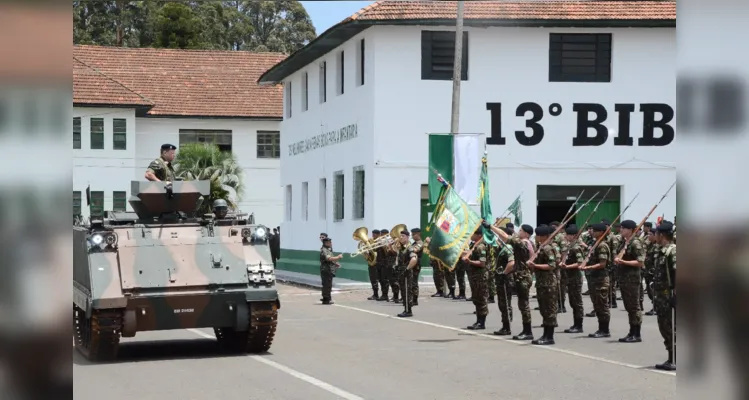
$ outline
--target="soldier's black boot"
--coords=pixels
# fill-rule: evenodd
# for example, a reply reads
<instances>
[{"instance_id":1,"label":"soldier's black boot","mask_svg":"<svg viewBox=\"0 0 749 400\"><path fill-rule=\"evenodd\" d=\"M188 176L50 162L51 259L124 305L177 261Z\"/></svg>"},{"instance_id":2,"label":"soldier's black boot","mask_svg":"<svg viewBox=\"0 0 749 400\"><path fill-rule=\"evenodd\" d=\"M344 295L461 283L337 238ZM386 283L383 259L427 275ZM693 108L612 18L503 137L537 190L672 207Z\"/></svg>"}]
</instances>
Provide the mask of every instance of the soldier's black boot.
<instances>
[{"instance_id":1,"label":"soldier's black boot","mask_svg":"<svg viewBox=\"0 0 749 400\"><path fill-rule=\"evenodd\" d=\"M444 297L444 294L442 290L440 290L438 291L430 297Z\"/></svg>"},{"instance_id":2,"label":"soldier's black boot","mask_svg":"<svg viewBox=\"0 0 749 400\"><path fill-rule=\"evenodd\" d=\"M472 330L481 330L485 329L485 322L486 316L480 317L477 316L477 321L472 325L467 327L467 329Z\"/></svg>"},{"instance_id":3,"label":"soldier's black boot","mask_svg":"<svg viewBox=\"0 0 749 400\"><path fill-rule=\"evenodd\" d=\"M502 336L506 336L511 335L511 332L510 325L509 321L503 321L502 324L502 328L499 330L494 332L494 335Z\"/></svg>"},{"instance_id":4,"label":"soldier's black boot","mask_svg":"<svg viewBox=\"0 0 749 400\"><path fill-rule=\"evenodd\" d=\"M553 337L554 331L554 327L544 326L544 333L542 337L536 340L532 340L532 344L539 345L551 345L555 344L554 338Z\"/></svg>"},{"instance_id":5,"label":"soldier's black boot","mask_svg":"<svg viewBox=\"0 0 749 400\"><path fill-rule=\"evenodd\" d=\"M464 300L470 302L472 301L472 297L466 298L465 297L465 296L462 297L466 299Z\"/></svg>"},{"instance_id":6,"label":"soldier's black boot","mask_svg":"<svg viewBox=\"0 0 749 400\"><path fill-rule=\"evenodd\" d=\"M629 333L626 337L622 338L619 339L619 342L626 343L630 343L641 342L641 340L639 332L639 326L634 325L630 325L630 329Z\"/></svg>"},{"instance_id":7,"label":"soldier's black boot","mask_svg":"<svg viewBox=\"0 0 749 400\"><path fill-rule=\"evenodd\" d=\"M410 312L403 311L403 312L397 315L397 316L402 318L411 317L413 316L412 312L408 311Z\"/></svg>"},{"instance_id":8,"label":"soldier's black boot","mask_svg":"<svg viewBox=\"0 0 749 400\"><path fill-rule=\"evenodd\" d=\"M455 299L455 288L451 288L450 290L449 288L449 294L446 296L444 297L451 299Z\"/></svg>"},{"instance_id":9,"label":"soldier's black boot","mask_svg":"<svg viewBox=\"0 0 749 400\"><path fill-rule=\"evenodd\" d=\"M596 315L596 314L595 310L594 310L589 313L585 314L586 317L595 317Z\"/></svg>"},{"instance_id":10,"label":"soldier's black boot","mask_svg":"<svg viewBox=\"0 0 749 400\"><path fill-rule=\"evenodd\" d=\"M563 331L566 333L583 333L583 319L581 318L579 319L575 319L573 324L574 325L569 328Z\"/></svg>"},{"instance_id":11,"label":"soldier's black boot","mask_svg":"<svg viewBox=\"0 0 749 400\"><path fill-rule=\"evenodd\" d=\"M465 290L460 288L458 296L453 297L455 298L453 299L458 300L466 299L465 294Z\"/></svg>"},{"instance_id":12,"label":"soldier's black boot","mask_svg":"<svg viewBox=\"0 0 749 400\"><path fill-rule=\"evenodd\" d=\"M523 329L521 333L519 335L513 336L513 340L532 340L534 339L531 326L531 323L523 323Z\"/></svg>"},{"instance_id":13,"label":"soldier's black boot","mask_svg":"<svg viewBox=\"0 0 749 400\"><path fill-rule=\"evenodd\" d=\"M366 300L379 300L379 292L376 288L373 292L373 295Z\"/></svg>"},{"instance_id":14,"label":"soldier's black boot","mask_svg":"<svg viewBox=\"0 0 749 400\"><path fill-rule=\"evenodd\" d=\"M567 310L565 304L562 304L561 307L561 312L563 313L567 313Z\"/></svg>"},{"instance_id":15,"label":"soldier's black boot","mask_svg":"<svg viewBox=\"0 0 749 400\"><path fill-rule=\"evenodd\" d=\"M382 295L376 300L378 301L389 301L388 293L387 291L383 291Z\"/></svg>"},{"instance_id":16,"label":"soldier's black boot","mask_svg":"<svg viewBox=\"0 0 749 400\"><path fill-rule=\"evenodd\" d=\"M659 364L655 365L655 368L661 370L671 371L675 371L676 370L676 366L674 362L673 361L673 355L671 351L671 350L668 351L669 357L668 355L668 360L661 364Z\"/></svg>"},{"instance_id":17,"label":"soldier's black boot","mask_svg":"<svg viewBox=\"0 0 749 400\"><path fill-rule=\"evenodd\" d=\"M589 337L594 338L599 338L610 337L609 329L608 328L608 324L599 321L599 327L597 331L593 333L588 335Z\"/></svg>"}]
</instances>

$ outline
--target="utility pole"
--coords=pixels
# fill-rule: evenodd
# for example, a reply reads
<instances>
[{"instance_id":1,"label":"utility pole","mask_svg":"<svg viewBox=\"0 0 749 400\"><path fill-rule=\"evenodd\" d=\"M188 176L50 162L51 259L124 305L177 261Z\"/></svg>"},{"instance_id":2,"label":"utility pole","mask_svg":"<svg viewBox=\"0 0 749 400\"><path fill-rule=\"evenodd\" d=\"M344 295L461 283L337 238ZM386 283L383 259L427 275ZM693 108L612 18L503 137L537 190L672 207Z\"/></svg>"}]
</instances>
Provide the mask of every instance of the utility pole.
<instances>
[{"instance_id":1,"label":"utility pole","mask_svg":"<svg viewBox=\"0 0 749 400\"><path fill-rule=\"evenodd\" d=\"M464 0L459 0L457 3L457 13L455 42L454 67L452 99L451 134L458 134L459 128L460 91L462 71L463 22L464 12Z\"/></svg>"}]
</instances>

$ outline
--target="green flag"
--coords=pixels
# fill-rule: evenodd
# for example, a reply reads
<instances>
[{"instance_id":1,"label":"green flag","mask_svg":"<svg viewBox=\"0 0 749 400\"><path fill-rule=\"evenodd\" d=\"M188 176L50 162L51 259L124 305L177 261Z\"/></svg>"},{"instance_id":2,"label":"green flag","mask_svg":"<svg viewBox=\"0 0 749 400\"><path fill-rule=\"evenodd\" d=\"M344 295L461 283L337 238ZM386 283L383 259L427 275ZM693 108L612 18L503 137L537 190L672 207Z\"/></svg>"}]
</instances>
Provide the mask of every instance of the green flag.
<instances>
[{"instance_id":1,"label":"green flag","mask_svg":"<svg viewBox=\"0 0 749 400\"><path fill-rule=\"evenodd\" d=\"M453 182L454 167L453 163L454 143L454 135L448 134L429 134L429 153L428 157L429 163L428 179L429 199L429 203L434 205L438 203L439 196L443 185L438 179L438 173L449 182Z\"/></svg>"},{"instance_id":2,"label":"green flag","mask_svg":"<svg viewBox=\"0 0 749 400\"><path fill-rule=\"evenodd\" d=\"M489 223L493 223L493 219L491 207L487 160L486 156L482 158L482 167L479 182L479 195L481 218ZM484 242L491 246L495 246L496 242L494 234L490 231L484 230L483 234Z\"/></svg>"},{"instance_id":3,"label":"green flag","mask_svg":"<svg viewBox=\"0 0 749 400\"><path fill-rule=\"evenodd\" d=\"M519 228L522 223L522 212L521 205L520 196L518 196L515 201L511 204L508 210L514 217L514 225Z\"/></svg>"},{"instance_id":4,"label":"green flag","mask_svg":"<svg viewBox=\"0 0 749 400\"><path fill-rule=\"evenodd\" d=\"M445 191L443 200L435 207L436 218L429 246L429 252L431 257L439 260L450 269L454 268L462 253L469 245L471 236L481 224L481 219L455 191L452 187L448 186Z\"/></svg>"}]
</instances>

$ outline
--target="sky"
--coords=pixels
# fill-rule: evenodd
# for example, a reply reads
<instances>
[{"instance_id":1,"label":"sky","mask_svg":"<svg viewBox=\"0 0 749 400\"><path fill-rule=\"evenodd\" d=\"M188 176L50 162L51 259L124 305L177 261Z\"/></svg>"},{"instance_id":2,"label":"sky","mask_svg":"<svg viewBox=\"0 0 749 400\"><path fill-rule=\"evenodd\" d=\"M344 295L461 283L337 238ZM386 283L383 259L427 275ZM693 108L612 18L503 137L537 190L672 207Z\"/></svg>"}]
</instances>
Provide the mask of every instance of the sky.
<instances>
[{"instance_id":1,"label":"sky","mask_svg":"<svg viewBox=\"0 0 749 400\"><path fill-rule=\"evenodd\" d=\"M316 33L319 35L329 28L374 2L375 1L301 1L308 13L316 29Z\"/></svg>"}]
</instances>

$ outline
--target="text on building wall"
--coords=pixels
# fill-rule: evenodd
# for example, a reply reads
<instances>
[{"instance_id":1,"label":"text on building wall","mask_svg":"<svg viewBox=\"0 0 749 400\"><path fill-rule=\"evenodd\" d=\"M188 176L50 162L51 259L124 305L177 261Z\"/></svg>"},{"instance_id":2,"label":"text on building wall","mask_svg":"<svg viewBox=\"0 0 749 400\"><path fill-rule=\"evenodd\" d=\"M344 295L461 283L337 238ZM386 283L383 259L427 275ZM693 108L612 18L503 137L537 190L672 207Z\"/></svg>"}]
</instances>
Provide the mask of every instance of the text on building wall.
<instances>
[{"instance_id":1,"label":"text on building wall","mask_svg":"<svg viewBox=\"0 0 749 400\"><path fill-rule=\"evenodd\" d=\"M339 143L356 138L358 134L357 124L352 124L339 129L317 135L308 138L291 144L289 144L289 155L292 156Z\"/></svg>"}]
</instances>

